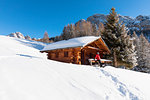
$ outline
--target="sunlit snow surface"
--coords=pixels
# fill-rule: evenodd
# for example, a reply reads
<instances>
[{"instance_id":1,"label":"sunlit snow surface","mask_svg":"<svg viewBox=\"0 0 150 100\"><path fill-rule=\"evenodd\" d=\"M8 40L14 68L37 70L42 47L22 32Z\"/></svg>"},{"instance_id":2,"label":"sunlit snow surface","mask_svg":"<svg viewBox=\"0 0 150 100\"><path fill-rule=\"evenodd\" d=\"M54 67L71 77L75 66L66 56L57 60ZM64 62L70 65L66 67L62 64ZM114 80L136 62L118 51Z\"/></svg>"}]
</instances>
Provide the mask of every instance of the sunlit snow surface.
<instances>
[{"instance_id":1,"label":"sunlit snow surface","mask_svg":"<svg viewBox=\"0 0 150 100\"><path fill-rule=\"evenodd\" d=\"M76 47L82 47L88 44L89 43L90 43L98 39L99 38L101 37L90 36L86 36L84 37L80 37L67 40L60 41L52 43L44 47L42 51L49 50L60 49L61 48Z\"/></svg>"},{"instance_id":2,"label":"sunlit snow surface","mask_svg":"<svg viewBox=\"0 0 150 100\"><path fill-rule=\"evenodd\" d=\"M2 36L0 36L0 100L150 100L150 75L138 72L131 71L123 69L118 69L108 66L104 68L93 67L89 66L77 65L62 63L56 61L46 60L46 54L38 52L47 44L45 44L38 42L24 40L13 38Z\"/></svg>"}]
</instances>

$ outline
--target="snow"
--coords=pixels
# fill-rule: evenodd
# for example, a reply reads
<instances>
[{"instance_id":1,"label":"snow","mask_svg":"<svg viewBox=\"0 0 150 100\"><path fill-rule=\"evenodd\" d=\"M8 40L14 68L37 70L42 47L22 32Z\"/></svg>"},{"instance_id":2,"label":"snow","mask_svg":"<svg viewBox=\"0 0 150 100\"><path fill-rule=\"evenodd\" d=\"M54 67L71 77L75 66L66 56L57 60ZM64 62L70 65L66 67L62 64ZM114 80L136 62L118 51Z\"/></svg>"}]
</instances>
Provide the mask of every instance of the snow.
<instances>
[{"instance_id":1,"label":"snow","mask_svg":"<svg viewBox=\"0 0 150 100\"><path fill-rule=\"evenodd\" d=\"M110 61L112 60L105 59L101 59L101 61ZM89 59L90 61L95 59Z\"/></svg>"},{"instance_id":2,"label":"snow","mask_svg":"<svg viewBox=\"0 0 150 100\"><path fill-rule=\"evenodd\" d=\"M94 67L89 66L81 65L68 64L50 60L45 59L47 58L45 53L41 53L39 52L43 47L47 45L39 42L31 41L20 39L3 36L0 36L0 100L149 100L150 98L149 91L150 93L150 75L148 74L122 69L119 69L108 66L104 68Z\"/></svg>"},{"instance_id":3,"label":"snow","mask_svg":"<svg viewBox=\"0 0 150 100\"><path fill-rule=\"evenodd\" d=\"M137 27L132 27L128 29L135 30L141 30Z\"/></svg>"},{"instance_id":4,"label":"snow","mask_svg":"<svg viewBox=\"0 0 150 100\"><path fill-rule=\"evenodd\" d=\"M45 48L41 51L51 50L58 49L62 48L61 49L63 48L76 47L82 47L88 44L89 43L93 42L93 41L98 39L99 38L101 37L90 36L86 36L84 37L80 37L67 40L60 41L52 43L44 47Z\"/></svg>"},{"instance_id":5,"label":"snow","mask_svg":"<svg viewBox=\"0 0 150 100\"><path fill-rule=\"evenodd\" d=\"M23 39L25 39L25 38L23 34L19 32L14 32L16 33L12 33L7 36L12 37Z\"/></svg>"},{"instance_id":6,"label":"snow","mask_svg":"<svg viewBox=\"0 0 150 100\"><path fill-rule=\"evenodd\" d=\"M138 25L139 23L140 25L140 21L139 20L135 20L134 24Z\"/></svg>"}]
</instances>

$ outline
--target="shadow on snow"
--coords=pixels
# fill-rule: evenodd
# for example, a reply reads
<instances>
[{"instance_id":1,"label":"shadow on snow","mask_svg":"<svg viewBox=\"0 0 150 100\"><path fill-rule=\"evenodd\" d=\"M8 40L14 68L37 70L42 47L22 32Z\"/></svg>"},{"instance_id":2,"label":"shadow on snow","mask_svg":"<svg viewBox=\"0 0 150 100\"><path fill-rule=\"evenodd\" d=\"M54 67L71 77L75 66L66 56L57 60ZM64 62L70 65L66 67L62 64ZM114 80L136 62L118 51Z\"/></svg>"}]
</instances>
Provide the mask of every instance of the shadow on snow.
<instances>
[{"instance_id":1,"label":"shadow on snow","mask_svg":"<svg viewBox=\"0 0 150 100\"><path fill-rule=\"evenodd\" d=\"M23 44L28 45L26 46L32 47L36 49L41 50L48 44L40 42L29 40L24 40L18 39L16 40Z\"/></svg>"}]
</instances>

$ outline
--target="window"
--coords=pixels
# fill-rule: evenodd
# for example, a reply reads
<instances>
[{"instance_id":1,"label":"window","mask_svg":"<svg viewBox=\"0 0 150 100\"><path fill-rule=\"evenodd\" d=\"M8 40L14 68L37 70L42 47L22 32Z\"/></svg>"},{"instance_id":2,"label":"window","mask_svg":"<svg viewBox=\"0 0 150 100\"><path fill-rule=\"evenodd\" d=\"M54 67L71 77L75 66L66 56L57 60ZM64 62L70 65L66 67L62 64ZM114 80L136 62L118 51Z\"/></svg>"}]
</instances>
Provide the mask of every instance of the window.
<instances>
[{"instance_id":1,"label":"window","mask_svg":"<svg viewBox=\"0 0 150 100\"><path fill-rule=\"evenodd\" d=\"M59 52L56 52L55 55L56 58L60 57L59 56Z\"/></svg>"},{"instance_id":2,"label":"window","mask_svg":"<svg viewBox=\"0 0 150 100\"><path fill-rule=\"evenodd\" d=\"M64 57L68 57L68 51L65 51L64 53Z\"/></svg>"}]
</instances>

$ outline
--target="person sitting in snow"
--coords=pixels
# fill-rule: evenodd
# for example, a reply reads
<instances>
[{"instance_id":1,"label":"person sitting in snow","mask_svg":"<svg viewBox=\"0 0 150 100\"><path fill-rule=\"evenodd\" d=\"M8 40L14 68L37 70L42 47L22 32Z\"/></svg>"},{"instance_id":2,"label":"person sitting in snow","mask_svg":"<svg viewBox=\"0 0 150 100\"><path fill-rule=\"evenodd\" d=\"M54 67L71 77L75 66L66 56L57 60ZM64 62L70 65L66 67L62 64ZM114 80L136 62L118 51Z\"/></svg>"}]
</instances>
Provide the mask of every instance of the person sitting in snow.
<instances>
[{"instance_id":1,"label":"person sitting in snow","mask_svg":"<svg viewBox=\"0 0 150 100\"><path fill-rule=\"evenodd\" d=\"M102 66L101 59L98 51L95 57L95 61L96 59L99 63L101 68Z\"/></svg>"}]
</instances>

